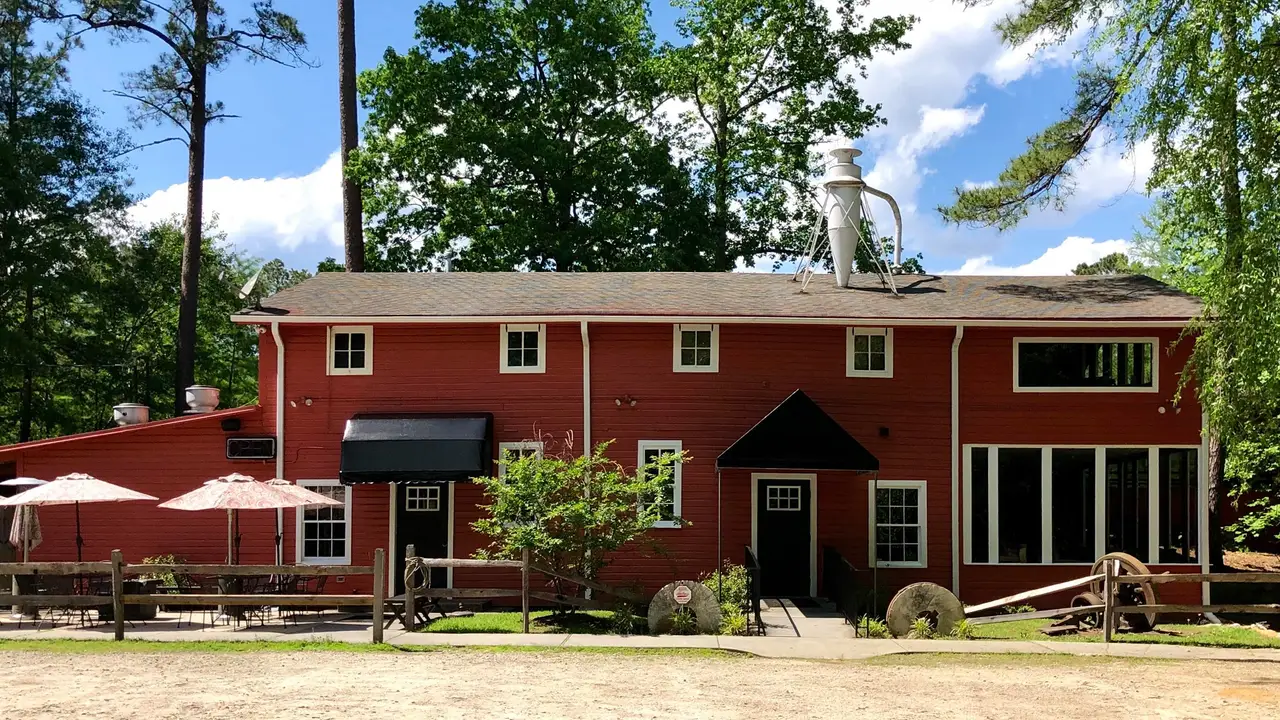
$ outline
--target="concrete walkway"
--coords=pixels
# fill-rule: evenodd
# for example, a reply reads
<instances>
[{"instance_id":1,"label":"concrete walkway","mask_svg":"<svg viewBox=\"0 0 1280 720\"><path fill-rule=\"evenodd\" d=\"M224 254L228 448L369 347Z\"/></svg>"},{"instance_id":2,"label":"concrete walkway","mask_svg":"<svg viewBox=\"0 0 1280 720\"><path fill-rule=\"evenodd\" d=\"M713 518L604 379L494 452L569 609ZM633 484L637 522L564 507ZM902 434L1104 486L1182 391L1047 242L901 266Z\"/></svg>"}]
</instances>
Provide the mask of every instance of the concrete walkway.
<instances>
[{"instance_id":1,"label":"concrete walkway","mask_svg":"<svg viewBox=\"0 0 1280 720\"><path fill-rule=\"evenodd\" d=\"M1019 654L1097 656L1170 659L1280 662L1280 649L1235 649L1128 643L1113 644L1041 641L861 639L830 637L630 636L574 634L476 634L406 633L397 627L386 630L385 642L398 647L464 647L509 646L577 648L624 648L715 649L740 652L762 657L825 660L859 660L888 655L914 653L971 654ZM129 639L167 642L234 641L325 641L363 644L372 642L369 622L347 621L278 629L233 630L228 628L186 629L140 625L125 632ZM37 630L6 625L0 631L0 639L19 640L64 639L111 639L110 627L75 628L71 627Z\"/></svg>"}]
</instances>

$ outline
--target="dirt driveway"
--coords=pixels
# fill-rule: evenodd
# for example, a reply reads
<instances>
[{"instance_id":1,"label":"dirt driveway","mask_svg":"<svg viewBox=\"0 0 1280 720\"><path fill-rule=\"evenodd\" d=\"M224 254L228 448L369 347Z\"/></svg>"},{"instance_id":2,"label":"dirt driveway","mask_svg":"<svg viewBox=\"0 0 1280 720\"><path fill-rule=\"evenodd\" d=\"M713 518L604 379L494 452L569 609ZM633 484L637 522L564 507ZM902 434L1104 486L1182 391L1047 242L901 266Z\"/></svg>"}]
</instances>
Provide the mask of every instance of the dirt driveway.
<instances>
[{"instance_id":1,"label":"dirt driveway","mask_svg":"<svg viewBox=\"0 0 1280 720\"><path fill-rule=\"evenodd\" d=\"M629 655L571 652L500 652L458 650L416 653L284 652L142 652L100 653L21 651L1 652L0 706L6 717L25 718L353 718L624 717L631 718L934 717L1073 718L1130 717L1260 718L1280 716L1280 665L1267 663L1165 662L1025 656L901 656L869 662L820 662L678 655Z\"/></svg>"}]
</instances>

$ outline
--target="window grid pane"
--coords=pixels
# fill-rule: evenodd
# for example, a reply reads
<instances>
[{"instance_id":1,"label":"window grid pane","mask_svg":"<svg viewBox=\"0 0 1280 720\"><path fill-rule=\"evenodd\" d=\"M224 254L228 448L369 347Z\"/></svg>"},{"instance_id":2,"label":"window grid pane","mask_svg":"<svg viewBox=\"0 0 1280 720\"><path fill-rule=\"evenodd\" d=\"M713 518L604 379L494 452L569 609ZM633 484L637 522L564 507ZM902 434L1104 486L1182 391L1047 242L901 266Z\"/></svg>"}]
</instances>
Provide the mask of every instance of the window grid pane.
<instances>
[{"instance_id":1,"label":"window grid pane","mask_svg":"<svg viewBox=\"0 0 1280 720\"><path fill-rule=\"evenodd\" d=\"M690 367L712 367L712 330L680 330L680 365Z\"/></svg>"},{"instance_id":2,"label":"window grid pane","mask_svg":"<svg viewBox=\"0 0 1280 720\"><path fill-rule=\"evenodd\" d=\"M877 372L887 372L887 359L888 353L887 336L881 331L863 331L855 329L853 333L853 367L854 371Z\"/></svg>"},{"instance_id":3,"label":"window grid pane","mask_svg":"<svg viewBox=\"0 0 1280 720\"><path fill-rule=\"evenodd\" d=\"M921 558L920 505L920 489L913 487L877 488L875 495L876 541L876 561L883 563L919 563Z\"/></svg>"},{"instance_id":4,"label":"window grid pane","mask_svg":"<svg viewBox=\"0 0 1280 720\"><path fill-rule=\"evenodd\" d=\"M311 561L344 561L346 552L345 538L347 530L345 504L341 506L310 507L303 509L302 537L303 541L303 559ZM302 486L319 494L345 503L347 490L344 486L322 485L310 485L303 483Z\"/></svg>"}]
</instances>

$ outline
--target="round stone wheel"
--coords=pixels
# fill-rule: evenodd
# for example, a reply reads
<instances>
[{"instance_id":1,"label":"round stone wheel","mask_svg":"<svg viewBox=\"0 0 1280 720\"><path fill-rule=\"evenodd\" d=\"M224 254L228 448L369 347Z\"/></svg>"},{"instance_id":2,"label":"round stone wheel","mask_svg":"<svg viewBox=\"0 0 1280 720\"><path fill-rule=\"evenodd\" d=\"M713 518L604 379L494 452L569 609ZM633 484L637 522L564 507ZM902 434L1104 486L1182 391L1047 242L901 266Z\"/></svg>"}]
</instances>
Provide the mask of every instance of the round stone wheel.
<instances>
[{"instance_id":1,"label":"round stone wheel","mask_svg":"<svg viewBox=\"0 0 1280 720\"><path fill-rule=\"evenodd\" d=\"M1158 604L1155 584L1148 582L1141 583L1117 583L1117 602L1122 606L1151 605ZM1119 575L1150 575L1150 571L1144 563L1132 555L1121 552L1112 552L1104 555L1095 562L1091 571L1091 575L1103 574L1106 562L1119 561ZM1126 614L1122 616L1129 629L1135 632L1144 632L1152 630L1157 624L1157 613L1133 614ZM1104 581L1096 580L1091 585L1090 590L1100 598L1104 595Z\"/></svg>"},{"instance_id":2,"label":"round stone wheel","mask_svg":"<svg viewBox=\"0 0 1280 720\"><path fill-rule=\"evenodd\" d=\"M721 620L720 604L714 592L702 583L694 581L676 581L668 584L656 593L650 603L647 617L650 632L654 634L666 634L670 632L672 621L672 616L681 606L675 599L675 591L678 586L686 586L691 592L691 599L683 606L694 613L699 631L704 634L714 634L719 631Z\"/></svg>"},{"instance_id":3,"label":"round stone wheel","mask_svg":"<svg viewBox=\"0 0 1280 720\"><path fill-rule=\"evenodd\" d=\"M893 637L904 637L911 631L913 622L920 617L928 617L934 620L936 634L940 636L949 635L955 623L965 618L964 607L955 595L945 588L933 583L921 582L906 586L893 597L888 606L886 614L886 624Z\"/></svg>"}]
</instances>

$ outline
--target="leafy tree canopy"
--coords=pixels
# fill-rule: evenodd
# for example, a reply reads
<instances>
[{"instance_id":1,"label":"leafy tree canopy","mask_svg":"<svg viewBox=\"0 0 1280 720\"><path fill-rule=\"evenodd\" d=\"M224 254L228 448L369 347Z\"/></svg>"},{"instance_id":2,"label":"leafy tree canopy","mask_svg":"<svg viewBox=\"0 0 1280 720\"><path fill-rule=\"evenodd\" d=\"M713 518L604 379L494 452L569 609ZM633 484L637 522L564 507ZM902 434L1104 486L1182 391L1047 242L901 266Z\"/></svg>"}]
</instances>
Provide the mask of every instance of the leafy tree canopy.
<instances>
[{"instance_id":1,"label":"leafy tree canopy","mask_svg":"<svg viewBox=\"0 0 1280 720\"><path fill-rule=\"evenodd\" d=\"M1072 274L1077 275L1107 275L1130 274L1145 274L1147 269L1140 261L1133 260L1125 252L1116 252L1105 256L1093 263L1080 263L1073 269Z\"/></svg>"}]
</instances>

